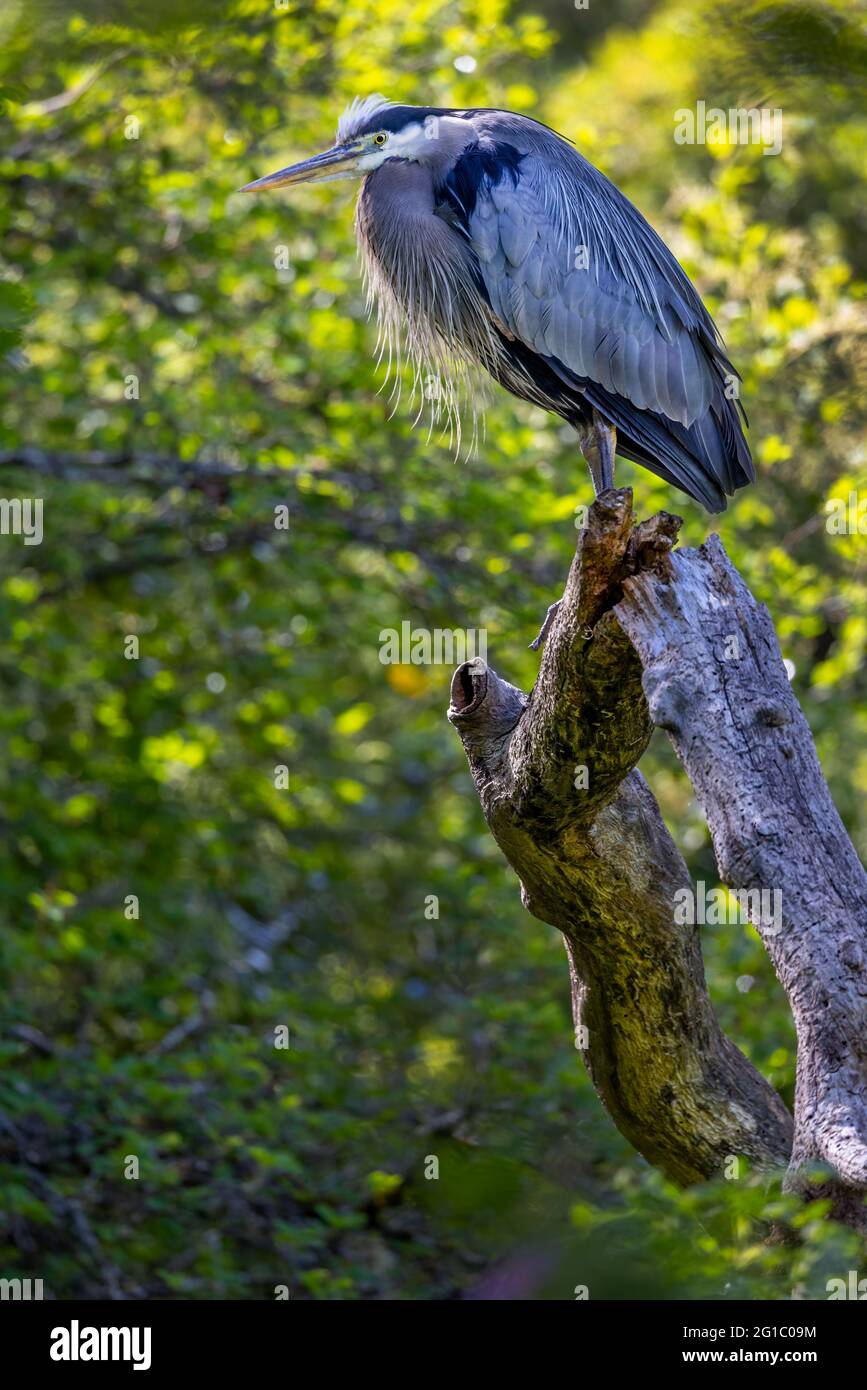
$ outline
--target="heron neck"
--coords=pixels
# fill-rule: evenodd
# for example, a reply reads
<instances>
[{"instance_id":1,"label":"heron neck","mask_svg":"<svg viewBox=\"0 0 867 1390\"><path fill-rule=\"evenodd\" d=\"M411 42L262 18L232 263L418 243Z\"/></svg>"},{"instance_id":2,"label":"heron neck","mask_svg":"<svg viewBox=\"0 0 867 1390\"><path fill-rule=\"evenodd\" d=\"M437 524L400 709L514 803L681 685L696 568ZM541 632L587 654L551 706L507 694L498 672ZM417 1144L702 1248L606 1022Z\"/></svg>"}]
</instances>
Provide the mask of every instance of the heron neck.
<instances>
[{"instance_id":1,"label":"heron neck","mask_svg":"<svg viewBox=\"0 0 867 1390\"><path fill-rule=\"evenodd\" d=\"M385 162L364 180L359 199L376 221L387 225L390 219L395 218L402 222L408 219L428 217L434 210L434 175L429 167L416 162L394 159Z\"/></svg>"}]
</instances>

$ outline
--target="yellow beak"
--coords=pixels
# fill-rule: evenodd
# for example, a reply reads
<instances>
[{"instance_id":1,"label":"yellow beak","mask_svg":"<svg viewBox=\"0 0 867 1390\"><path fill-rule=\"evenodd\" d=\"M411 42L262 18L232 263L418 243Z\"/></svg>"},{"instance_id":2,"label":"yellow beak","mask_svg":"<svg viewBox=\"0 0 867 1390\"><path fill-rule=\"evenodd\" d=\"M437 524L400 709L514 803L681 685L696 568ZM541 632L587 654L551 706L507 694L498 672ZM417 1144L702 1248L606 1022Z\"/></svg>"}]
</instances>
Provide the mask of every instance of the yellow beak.
<instances>
[{"instance_id":1,"label":"yellow beak","mask_svg":"<svg viewBox=\"0 0 867 1390\"><path fill-rule=\"evenodd\" d=\"M322 153L254 181L238 190L244 192L270 190L295 184L339 178L355 172L359 158L364 151L364 146L358 142L346 145L337 145Z\"/></svg>"}]
</instances>

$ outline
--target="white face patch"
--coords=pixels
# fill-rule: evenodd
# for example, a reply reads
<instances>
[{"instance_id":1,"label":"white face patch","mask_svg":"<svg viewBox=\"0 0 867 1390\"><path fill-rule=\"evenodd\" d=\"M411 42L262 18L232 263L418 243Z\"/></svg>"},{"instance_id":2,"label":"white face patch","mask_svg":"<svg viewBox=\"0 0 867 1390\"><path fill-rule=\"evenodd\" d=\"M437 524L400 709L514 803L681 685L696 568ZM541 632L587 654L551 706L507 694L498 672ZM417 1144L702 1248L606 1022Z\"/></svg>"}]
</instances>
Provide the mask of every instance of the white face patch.
<instances>
[{"instance_id":1,"label":"white face patch","mask_svg":"<svg viewBox=\"0 0 867 1390\"><path fill-rule=\"evenodd\" d=\"M389 158L399 158L416 161L422 159L429 153L431 140L436 138L435 130L437 118L429 116L424 124L417 122L410 123L397 133L384 132L388 137L383 145L372 148L359 159L358 168L366 173L377 168Z\"/></svg>"}]
</instances>

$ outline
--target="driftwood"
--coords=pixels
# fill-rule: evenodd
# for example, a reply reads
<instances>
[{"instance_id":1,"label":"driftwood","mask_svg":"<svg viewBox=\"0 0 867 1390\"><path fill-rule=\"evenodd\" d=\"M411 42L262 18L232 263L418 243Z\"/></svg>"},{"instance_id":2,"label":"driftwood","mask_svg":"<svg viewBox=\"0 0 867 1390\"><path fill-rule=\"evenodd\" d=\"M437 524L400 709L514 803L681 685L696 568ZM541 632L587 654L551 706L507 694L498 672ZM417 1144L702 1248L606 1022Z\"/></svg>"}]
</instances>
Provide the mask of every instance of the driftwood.
<instances>
[{"instance_id":1,"label":"driftwood","mask_svg":"<svg viewBox=\"0 0 867 1390\"><path fill-rule=\"evenodd\" d=\"M618 1128L647 1159L681 1184L712 1177L737 1155L764 1169L788 1167L787 1186L809 1195L830 1195L836 1216L863 1227L867 1177L867 878L829 796L805 719L790 688L770 617L745 588L716 535L698 550L672 551L680 520L664 513L635 525L630 491L612 489L593 502L544 650L538 680L529 698L478 659L458 667L452 681L449 718L460 734L488 825L520 881L527 910L563 932L570 964L576 1038L598 1094ZM676 909L693 890L685 863L637 766L655 724L666 729L696 792L710 829L721 879L732 890L750 890L749 904L774 902L777 912L752 915L793 1011L799 1038L795 1122L776 1092L720 1029L707 994L697 927Z\"/></svg>"}]
</instances>

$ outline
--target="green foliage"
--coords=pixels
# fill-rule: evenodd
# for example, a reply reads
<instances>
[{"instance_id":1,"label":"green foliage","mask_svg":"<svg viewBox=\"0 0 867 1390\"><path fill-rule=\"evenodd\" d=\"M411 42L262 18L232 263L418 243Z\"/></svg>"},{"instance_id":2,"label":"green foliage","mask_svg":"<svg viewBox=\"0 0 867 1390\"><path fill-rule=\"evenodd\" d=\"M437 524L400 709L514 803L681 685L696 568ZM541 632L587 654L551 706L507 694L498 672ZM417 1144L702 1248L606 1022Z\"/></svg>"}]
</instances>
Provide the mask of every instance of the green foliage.
<instances>
[{"instance_id":1,"label":"green foliage","mask_svg":"<svg viewBox=\"0 0 867 1390\"><path fill-rule=\"evenodd\" d=\"M271 1298L276 1284L309 1299L442 1298L514 1287L524 1297L570 1298L577 1283L597 1297L786 1297L801 1284L815 1297L856 1258L849 1235L750 1177L678 1194L627 1147L602 1111L571 1045L567 972L557 933L530 918L486 829L455 736L444 721L449 670L379 662L380 631L393 627L485 628L494 666L529 689L538 660L525 649L570 564L574 509L591 495L573 436L554 419L497 394L476 457L456 462L449 442L413 428L407 389L392 418L355 264L349 188L340 184L257 200L235 192L244 182L327 145L343 102L371 90L418 103L505 105L539 115L568 134L641 205L697 280L742 370L760 483L714 523L754 593L769 604L843 819L866 849L865 538L826 530L825 503L865 485L863 164L866 120L810 35L821 25L834 54L864 55L843 6L729 6L704 29L694 6L619 3L612 28L565 6L547 23L507 0L429 0L276 6L245 0L40 2L0 13L2 451L5 495L44 497L45 543L0 542L3 970L0 1273L41 1276L56 1297ZM722 1024L790 1100L795 1056L789 1013L753 931L707 928L703 948ZM674 144L674 112L697 98L723 106L769 82L785 108L785 151ZM643 764L695 877L717 882L703 819L662 737ZM651 476L620 463L641 511L678 508L690 543L704 537L709 520ZM796 9L804 28L771 21Z\"/></svg>"}]
</instances>

